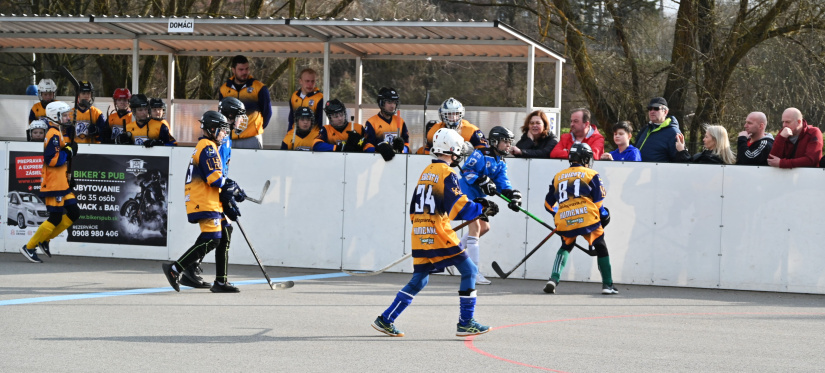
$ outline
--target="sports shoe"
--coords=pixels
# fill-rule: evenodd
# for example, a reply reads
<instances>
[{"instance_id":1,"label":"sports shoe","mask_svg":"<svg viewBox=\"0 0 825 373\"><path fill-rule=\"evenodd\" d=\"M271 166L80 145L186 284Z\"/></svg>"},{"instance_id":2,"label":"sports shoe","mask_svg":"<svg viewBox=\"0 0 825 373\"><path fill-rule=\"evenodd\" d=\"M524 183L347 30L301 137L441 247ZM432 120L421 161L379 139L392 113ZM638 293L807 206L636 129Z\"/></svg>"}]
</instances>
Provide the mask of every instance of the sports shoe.
<instances>
[{"instance_id":1,"label":"sports shoe","mask_svg":"<svg viewBox=\"0 0 825 373\"><path fill-rule=\"evenodd\" d=\"M479 285L490 285L491 283L491 281L485 278L481 273L477 273L476 278L476 284Z\"/></svg>"},{"instance_id":2,"label":"sports shoe","mask_svg":"<svg viewBox=\"0 0 825 373\"><path fill-rule=\"evenodd\" d=\"M212 283L204 281L202 277L197 274L201 272L198 264L191 264L188 268L184 270L180 279L180 284L191 287L196 288L211 288Z\"/></svg>"},{"instance_id":3,"label":"sports shoe","mask_svg":"<svg viewBox=\"0 0 825 373\"><path fill-rule=\"evenodd\" d=\"M550 279L545 286L543 290L546 293L555 293L555 290L557 286L557 281Z\"/></svg>"},{"instance_id":4,"label":"sports shoe","mask_svg":"<svg viewBox=\"0 0 825 373\"><path fill-rule=\"evenodd\" d=\"M398 330L394 325L394 323L386 323L380 314L371 325L375 329L383 333L392 337L403 337L404 333Z\"/></svg>"},{"instance_id":5,"label":"sports shoe","mask_svg":"<svg viewBox=\"0 0 825 373\"><path fill-rule=\"evenodd\" d=\"M25 244L21 247L20 251L28 260L34 263L43 263L43 261L38 257L36 253L36 249L27 249L26 245Z\"/></svg>"},{"instance_id":6,"label":"sports shoe","mask_svg":"<svg viewBox=\"0 0 825 373\"><path fill-rule=\"evenodd\" d=\"M615 285L604 285L603 284L601 293L606 295L610 295L617 294L620 292L613 286Z\"/></svg>"},{"instance_id":7,"label":"sports shoe","mask_svg":"<svg viewBox=\"0 0 825 373\"><path fill-rule=\"evenodd\" d=\"M175 291L179 292L180 290L179 283L180 285L180 272L176 271L172 268L173 263L163 263L162 266L165 275L169 283L174 289Z\"/></svg>"},{"instance_id":8,"label":"sports shoe","mask_svg":"<svg viewBox=\"0 0 825 373\"><path fill-rule=\"evenodd\" d=\"M490 330L488 326L482 325L478 323L475 319L470 319L467 323L463 325L460 323L457 324L457 329L456 336L469 336L478 335L486 333Z\"/></svg>"},{"instance_id":9,"label":"sports shoe","mask_svg":"<svg viewBox=\"0 0 825 373\"><path fill-rule=\"evenodd\" d=\"M210 291L214 293L236 293L240 292L240 289L236 287L228 281L222 284L218 283L220 282L215 281L213 285L210 287Z\"/></svg>"},{"instance_id":10,"label":"sports shoe","mask_svg":"<svg viewBox=\"0 0 825 373\"><path fill-rule=\"evenodd\" d=\"M39 242L38 246L47 256L51 258L52 256L50 252L49 243L49 241L45 241L40 243Z\"/></svg>"}]
</instances>

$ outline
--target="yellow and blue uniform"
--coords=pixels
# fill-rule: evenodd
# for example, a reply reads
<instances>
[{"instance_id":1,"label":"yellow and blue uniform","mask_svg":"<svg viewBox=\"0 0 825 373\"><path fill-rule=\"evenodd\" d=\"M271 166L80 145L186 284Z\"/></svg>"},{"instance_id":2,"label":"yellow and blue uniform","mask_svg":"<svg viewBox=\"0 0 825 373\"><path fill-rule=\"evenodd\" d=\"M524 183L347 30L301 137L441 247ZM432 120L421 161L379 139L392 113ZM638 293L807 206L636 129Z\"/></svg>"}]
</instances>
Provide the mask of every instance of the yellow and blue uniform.
<instances>
[{"instance_id":1,"label":"yellow and blue uniform","mask_svg":"<svg viewBox=\"0 0 825 373\"><path fill-rule=\"evenodd\" d=\"M32 121L39 119L47 119L46 116L45 108L42 104L42 102L36 102L32 107L29 116L28 121L29 125Z\"/></svg>"},{"instance_id":2,"label":"yellow and blue uniform","mask_svg":"<svg viewBox=\"0 0 825 373\"><path fill-rule=\"evenodd\" d=\"M463 119L462 120L457 132L463 137L465 142L466 141L471 143L475 149L483 149L489 147L488 142L484 134L478 127ZM427 134L427 143L432 144L435 133L442 128L446 128L445 122L439 122L431 127ZM430 149L428 147L419 149L418 154L430 154Z\"/></svg>"},{"instance_id":3,"label":"yellow and blue uniform","mask_svg":"<svg viewBox=\"0 0 825 373\"><path fill-rule=\"evenodd\" d=\"M74 109L74 111L69 114L72 119L76 121L75 128L74 126L75 134L74 142L88 144L97 143L101 143L101 134L108 131L106 131L107 127L105 119L102 112L97 108L93 106L86 110ZM89 135L89 129L93 126L97 128L97 134L93 135Z\"/></svg>"},{"instance_id":4,"label":"yellow and blue uniform","mask_svg":"<svg viewBox=\"0 0 825 373\"><path fill-rule=\"evenodd\" d=\"M545 199L545 208L552 213L555 213L555 224L557 228L557 233L568 243L575 242L576 236L582 236L591 244L604 233L600 220L600 216L603 212L603 202L605 195L605 190L598 172L589 168L575 164L570 167L556 174ZM558 202L558 211L554 212L554 206Z\"/></svg>"},{"instance_id":5,"label":"yellow and blue uniform","mask_svg":"<svg viewBox=\"0 0 825 373\"><path fill-rule=\"evenodd\" d=\"M315 115L315 124L320 126L323 122L323 113L322 108L324 107L323 100L323 94L320 90L316 90L306 95L302 94L302 90L298 90L291 95L290 100L290 108L288 116L288 130L292 130L295 119L294 115L295 111L301 107L309 107Z\"/></svg>"},{"instance_id":6,"label":"yellow and blue uniform","mask_svg":"<svg viewBox=\"0 0 825 373\"><path fill-rule=\"evenodd\" d=\"M293 144L293 134L297 128L294 128L288 131L284 138L280 150L296 150L311 151L320 132L319 126L313 125L310 131L304 136L299 135L301 134L295 134Z\"/></svg>"},{"instance_id":7,"label":"yellow and blue uniform","mask_svg":"<svg viewBox=\"0 0 825 373\"><path fill-rule=\"evenodd\" d=\"M263 134L264 129L268 126L272 113L269 89L261 82L251 77L241 85L235 84L234 76L229 78L226 83L221 86L219 92L219 101L226 97L236 97L243 103L248 117L248 126L241 134L231 133L231 140L254 137Z\"/></svg>"},{"instance_id":8,"label":"yellow and blue uniform","mask_svg":"<svg viewBox=\"0 0 825 373\"><path fill-rule=\"evenodd\" d=\"M50 125L44 141L44 159L43 168L41 172L41 181L40 196L44 198L47 206L47 210L51 212L62 212L64 205L76 203L75 197L68 181L68 158L66 153L60 151L66 146L65 138L57 128Z\"/></svg>"},{"instance_id":9,"label":"yellow and blue uniform","mask_svg":"<svg viewBox=\"0 0 825 373\"><path fill-rule=\"evenodd\" d=\"M107 121L111 136L110 135L110 140L114 139L122 133L125 129L127 125L133 121L133 115L131 111L127 110L126 114L122 116L115 111L109 114Z\"/></svg>"},{"instance_id":10,"label":"yellow and blue uniform","mask_svg":"<svg viewBox=\"0 0 825 373\"><path fill-rule=\"evenodd\" d=\"M185 202L188 221L192 223L200 223L201 231L205 233L214 233L207 238L221 238L221 221L223 210L219 195L225 179L222 173L222 163L217 147L213 141L201 137L194 150L186 177L185 192Z\"/></svg>"},{"instance_id":11,"label":"yellow and blue uniform","mask_svg":"<svg viewBox=\"0 0 825 373\"><path fill-rule=\"evenodd\" d=\"M398 137L398 129L401 128L401 137L404 141L405 145L403 153L409 153L409 133L406 125L403 119L396 115L391 116L391 119L386 119L379 114L376 114L368 120L365 125L365 152L375 152L375 146L382 142L387 142L391 145L395 137Z\"/></svg>"},{"instance_id":12,"label":"yellow and blue uniform","mask_svg":"<svg viewBox=\"0 0 825 373\"><path fill-rule=\"evenodd\" d=\"M320 129L316 139L314 141L312 148L313 151L333 151L340 150L344 143L348 138L348 131L354 128L354 131L363 137L364 135L364 126L357 123L349 123L340 131L336 130L331 124L325 125Z\"/></svg>"},{"instance_id":13,"label":"yellow and blue uniform","mask_svg":"<svg viewBox=\"0 0 825 373\"><path fill-rule=\"evenodd\" d=\"M160 139L167 146L177 146L176 140L172 136L170 132L168 123L164 120L158 120L152 119L145 125L141 126L138 122L134 121L130 122L126 125L126 131L131 132L133 140L135 145L141 145L148 140L155 140Z\"/></svg>"}]
</instances>

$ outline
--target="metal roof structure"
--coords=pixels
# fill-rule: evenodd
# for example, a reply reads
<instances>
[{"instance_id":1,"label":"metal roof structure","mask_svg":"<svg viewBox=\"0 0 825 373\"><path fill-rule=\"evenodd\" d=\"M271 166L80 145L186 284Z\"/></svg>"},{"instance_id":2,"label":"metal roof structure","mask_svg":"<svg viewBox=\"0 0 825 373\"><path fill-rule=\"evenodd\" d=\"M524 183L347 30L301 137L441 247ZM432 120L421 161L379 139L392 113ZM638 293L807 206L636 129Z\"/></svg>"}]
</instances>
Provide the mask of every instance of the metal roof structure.
<instances>
[{"instance_id":1,"label":"metal roof structure","mask_svg":"<svg viewBox=\"0 0 825 373\"><path fill-rule=\"evenodd\" d=\"M323 76L329 76L329 58L356 59L356 100L361 103L362 60L426 60L486 62L518 62L527 64L527 110L533 109L535 63L556 63L554 109L560 110L564 56L500 21L452 21L339 19L291 19L220 17L114 17L87 15L0 15L0 53L128 54L132 54L132 71L138 71L138 55L196 56L229 56L241 54L256 57L275 57L324 58ZM169 58L168 99L173 100L174 58ZM133 92L139 92L138 77L135 73L131 87ZM329 79L323 79L325 92L329 92Z\"/></svg>"}]
</instances>

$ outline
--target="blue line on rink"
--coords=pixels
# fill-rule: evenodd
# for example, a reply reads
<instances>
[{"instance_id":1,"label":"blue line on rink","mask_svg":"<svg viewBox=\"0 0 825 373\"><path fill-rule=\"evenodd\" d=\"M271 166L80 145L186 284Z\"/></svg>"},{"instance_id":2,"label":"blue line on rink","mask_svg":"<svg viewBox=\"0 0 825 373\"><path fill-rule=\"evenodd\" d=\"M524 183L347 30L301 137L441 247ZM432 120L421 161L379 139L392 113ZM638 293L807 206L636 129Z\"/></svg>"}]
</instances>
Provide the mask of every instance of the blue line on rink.
<instances>
[{"instance_id":1,"label":"blue line on rink","mask_svg":"<svg viewBox=\"0 0 825 373\"><path fill-rule=\"evenodd\" d=\"M160 288L156 288L136 289L97 293L77 294L43 297L4 300L0 300L0 306L62 301L99 298L132 295L139 295L175 291L170 286ZM296 281L323 279L350 276L342 272L300 276L277 278L272 279L273 282ZM250 280L233 282L234 285L243 285L266 284L266 279L260 280ZM181 286L184 290L192 288Z\"/></svg>"}]
</instances>

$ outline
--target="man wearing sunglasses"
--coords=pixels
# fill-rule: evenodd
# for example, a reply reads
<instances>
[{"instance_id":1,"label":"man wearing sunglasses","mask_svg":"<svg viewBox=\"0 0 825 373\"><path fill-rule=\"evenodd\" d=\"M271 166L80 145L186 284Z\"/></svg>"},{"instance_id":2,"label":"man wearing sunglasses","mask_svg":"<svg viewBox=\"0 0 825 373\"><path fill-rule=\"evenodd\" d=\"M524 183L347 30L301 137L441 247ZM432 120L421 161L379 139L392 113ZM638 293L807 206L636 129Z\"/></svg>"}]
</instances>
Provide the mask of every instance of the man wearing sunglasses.
<instances>
[{"instance_id":1,"label":"man wearing sunglasses","mask_svg":"<svg viewBox=\"0 0 825 373\"><path fill-rule=\"evenodd\" d=\"M674 116L668 116L667 101L661 97L655 97L650 102L647 108L649 119L649 123L641 129L636 139L635 147L640 150L642 161L647 162L673 162L677 151L675 145L676 135L680 133L678 122Z\"/></svg>"}]
</instances>

